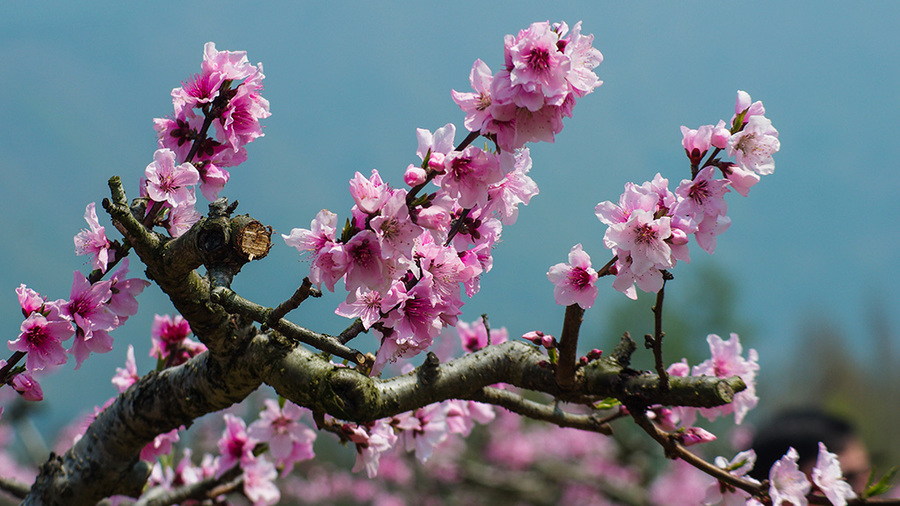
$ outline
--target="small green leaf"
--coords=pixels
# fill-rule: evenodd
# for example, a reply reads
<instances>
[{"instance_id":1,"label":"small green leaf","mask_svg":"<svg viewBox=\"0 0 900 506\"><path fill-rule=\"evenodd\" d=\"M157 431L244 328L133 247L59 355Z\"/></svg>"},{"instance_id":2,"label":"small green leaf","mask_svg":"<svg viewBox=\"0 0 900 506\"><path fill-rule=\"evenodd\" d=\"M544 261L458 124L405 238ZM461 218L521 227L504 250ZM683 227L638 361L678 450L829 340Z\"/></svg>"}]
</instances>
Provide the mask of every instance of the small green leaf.
<instances>
[{"instance_id":1,"label":"small green leaf","mask_svg":"<svg viewBox=\"0 0 900 506\"><path fill-rule=\"evenodd\" d=\"M872 484L872 480L874 479L875 473L874 468L870 476L866 488L862 495L864 499L883 494L890 490L892 486L891 482L898 471L898 467L894 466L876 483Z\"/></svg>"},{"instance_id":2,"label":"small green leaf","mask_svg":"<svg viewBox=\"0 0 900 506\"><path fill-rule=\"evenodd\" d=\"M594 409L610 409L621 406L621 402L615 398L610 397L605 399L604 399L593 404Z\"/></svg>"}]
</instances>

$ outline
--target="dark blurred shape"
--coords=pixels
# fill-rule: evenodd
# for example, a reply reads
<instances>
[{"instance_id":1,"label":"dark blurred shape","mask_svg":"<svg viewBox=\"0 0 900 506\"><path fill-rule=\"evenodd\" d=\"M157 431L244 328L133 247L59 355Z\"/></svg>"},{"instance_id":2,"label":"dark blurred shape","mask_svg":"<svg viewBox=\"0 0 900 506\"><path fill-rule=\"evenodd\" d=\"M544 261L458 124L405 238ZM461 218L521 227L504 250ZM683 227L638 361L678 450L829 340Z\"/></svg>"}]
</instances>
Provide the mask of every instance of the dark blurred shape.
<instances>
[{"instance_id":1,"label":"dark blurred shape","mask_svg":"<svg viewBox=\"0 0 900 506\"><path fill-rule=\"evenodd\" d=\"M867 451L858 435L855 427L849 421L816 408L801 408L783 411L763 425L753 439L752 448L756 453L758 461L749 475L761 481L768 478L769 470L774 463L786 454L792 446L799 454L798 466L808 475L815 465L819 449L818 445L821 441L829 452L837 454L845 478L858 494L865 486L870 468L870 463Z\"/></svg>"}]
</instances>

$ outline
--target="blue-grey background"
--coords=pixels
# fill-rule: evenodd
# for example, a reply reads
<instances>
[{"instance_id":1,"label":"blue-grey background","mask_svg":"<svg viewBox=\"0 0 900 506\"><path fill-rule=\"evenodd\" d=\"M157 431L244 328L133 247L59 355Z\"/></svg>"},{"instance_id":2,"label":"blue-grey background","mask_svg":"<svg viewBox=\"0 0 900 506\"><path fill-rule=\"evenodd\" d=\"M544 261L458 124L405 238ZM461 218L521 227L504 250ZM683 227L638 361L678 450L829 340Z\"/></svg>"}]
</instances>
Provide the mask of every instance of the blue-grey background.
<instances>
[{"instance_id":1,"label":"blue-grey background","mask_svg":"<svg viewBox=\"0 0 900 506\"><path fill-rule=\"evenodd\" d=\"M389 182L401 186L404 167L416 160L415 128L435 129L451 121L462 131L463 114L450 98L450 89L469 91L468 74L474 59L481 58L496 71L502 63L503 37L540 20L582 22L606 58L597 71L606 84L581 100L554 144L532 145L533 176L542 191L505 232L481 291L465 308L467 321L487 312L494 326L506 326L514 336L532 329L558 333L564 308L556 306L545 272L580 241L599 266L610 257L602 245L604 229L592 212L596 202L617 199L626 181L643 182L661 171L673 187L688 174L679 128L730 119L738 88L762 101L779 133L783 148L776 156L776 171L751 190L749 198L728 195L732 228L721 237L714 257L693 246L693 263L677 265L668 298L679 298L679 282L706 265L722 272L737 286L737 314L753 328L752 342L761 355L763 387L767 372L793 367L798 354L798 333L816 321L852 337L857 359L871 358L869 321L873 307L882 308L890 332L900 328L897 258L900 173L897 160L900 2L789 2L567 2L552 7L543 1L489 2L7 2L0 5L0 214L3 223L0 255L0 330L12 340L22 320L13 290L22 282L50 298L67 298L74 269L89 270L86 257L74 257L72 237L86 225L82 218L86 203L107 197L106 179L121 175L131 198L157 144L150 119L172 113L170 90L199 70L204 42L215 41L219 49L246 50L252 63L263 62L272 117L264 121L266 135L249 146L249 161L234 170L224 195L240 201L240 209L285 234L293 227L306 227L319 209L326 207L345 219L352 203L346 188L354 172L377 168ZM172 312L166 298L153 286L140 297L142 312L115 333L116 347L111 353L90 358L79 372L70 364L42 380L47 400L41 407L39 426L51 428L115 394L109 379L124 361L127 344L135 344L142 373L151 367L149 332L153 314ZM309 268L277 235L269 257L246 267L233 286L239 293L271 307L290 295ZM330 314L343 295L331 294L292 313L292 320L320 331L338 333L346 323ZM587 313L583 334L591 336L605 330L625 297L611 289L608 277L594 308ZM896 354L900 344L895 336L889 350ZM101 211L101 221L118 237ZM725 335L730 328L707 329Z\"/></svg>"}]
</instances>

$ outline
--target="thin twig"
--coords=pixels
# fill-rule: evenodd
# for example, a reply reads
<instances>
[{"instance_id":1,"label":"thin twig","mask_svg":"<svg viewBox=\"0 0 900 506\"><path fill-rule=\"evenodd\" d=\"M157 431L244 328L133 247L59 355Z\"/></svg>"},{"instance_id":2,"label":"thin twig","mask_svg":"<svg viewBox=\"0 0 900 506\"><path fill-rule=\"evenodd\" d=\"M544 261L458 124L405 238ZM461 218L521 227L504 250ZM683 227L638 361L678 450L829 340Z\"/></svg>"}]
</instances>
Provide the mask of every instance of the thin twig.
<instances>
[{"instance_id":1,"label":"thin twig","mask_svg":"<svg viewBox=\"0 0 900 506\"><path fill-rule=\"evenodd\" d=\"M523 416L552 423L561 427L569 427L609 435L613 434L611 428L599 418L593 415L572 413L561 410L553 406L542 404L525 398L508 390L503 390L492 387L484 387L469 398L479 402L500 406Z\"/></svg>"},{"instance_id":2,"label":"thin twig","mask_svg":"<svg viewBox=\"0 0 900 506\"><path fill-rule=\"evenodd\" d=\"M217 287L211 293L211 300L223 306L227 311L241 314L259 323L269 324L274 329L284 335L315 347L321 350L363 366L366 362L365 354L341 344L336 337L315 332L295 324L283 318L270 323L269 316L273 310L260 305L241 297L231 290L223 287Z\"/></svg>"},{"instance_id":3,"label":"thin twig","mask_svg":"<svg viewBox=\"0 0 900 506\"><path fill-rule=\"evenodd\" d=\"M660 379L659 386L664 391L668 390L668 377L662 354L662 342L665 334L662 330L662 312L663 308L664 292L666 281L671 275L664 271L663 276L663 285L657 294L656 304L652 308L654 315L654 335L652 339L652 347L655 360L655 368Z\"/></svg>"},{"instance_id":4,"label":"thin twig","mask_svg":"<svg viewBox=\"0 0 900 506\"><path fill-rule=\"evenodd\" d=\"M270 325L284 317L291 311L295 309L310 296L315 297L321 297L321 292L317 289L312 287L312 284L308 277L305 277L301 285L290 298L283 302L273 310L269 317L268 322Z\"/></svg>"}]
</instances>

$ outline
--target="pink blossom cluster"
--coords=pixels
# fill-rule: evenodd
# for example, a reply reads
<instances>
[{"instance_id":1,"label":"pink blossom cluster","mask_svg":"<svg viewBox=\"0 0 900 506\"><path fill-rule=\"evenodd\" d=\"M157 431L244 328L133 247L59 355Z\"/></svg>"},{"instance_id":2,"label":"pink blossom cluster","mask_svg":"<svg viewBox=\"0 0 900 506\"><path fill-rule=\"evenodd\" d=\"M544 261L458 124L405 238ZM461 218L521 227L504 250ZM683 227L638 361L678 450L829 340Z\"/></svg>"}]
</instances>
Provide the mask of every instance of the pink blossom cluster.
<instances>
[{"instance_id":1,"label":"pink blossom cluster","mask_svg":"<svg viewBox=\"0 0 900 506\"><path fill-rule=\"evenodd\" d=\"M342 427L348 439L356 444L357 458L353 471L355 472L365 469L368 477L373 478L378 474L381 457L394 448L402 446L409 452L414 452L417 459L421 462L427 461L432 455L435 448L446 442L451 435L455 434L465 437L469 435L476 423L486 424L492 421L496 415L492 406L472 401L449 400L429 405L411 412L402 413L390 418L380 420L367 424L343 424Z\"/></svg>"},{"instance_id":2,"label":"pink blossom cluster","mask_svg":"<svg viewBox=\"0 0 900 506\"><path fill-rule=\"evenodd\" d=\"M690 262L688 247L689 238L692 234L700 247L711 254L716 248L716 237L727 229L731 222L724 197L731 187L745 196L761 175L770 174L774 169L773 155L780 147L776 131L765 116L761 101L752 103L747 92L739 91L731 129L726 128L723 120L716 126L706 125L694 130L682 127L684 149L692 165L692 179L683 180L673 193L668 188L668 180L657 174L653 180L642 184L627 183L618 203L601 202L594 208L598 219L609 227L604 236L604 245L616 254L616 262L610 271L617 276L612 286L634 300L636 296L635 285L645 292L657 292L663 287L663 271L674 267L678 260ZM735 163L723 161L714 156L724 149L735 158ZM716 148L701 167L704 157L712 147Z\"/></svg>"},{"instance_id":3,"label":"pink blossom cluster","mask_svg":"<svg viewBox=\"0 0 900 506\"><path fill-rule=\"evenodd\" d=\"M112 350L112 338L109 333L137 312L136 296L150 283L136 278L124 279L128 272L128 262L125 258L110 280L91 283L83 274L75 270L70 299L50 301L23 284L15 290L25 319L20 328L21 332L17 338L8 342L9 350L26 353L25 369L12 380L19 391L31 400L41 400L40 385L34 380L33 373L67 363L69 353L75 357L77 370L91 352L104 353ZM74 336L74 340L67 350L63 343Z\"/></svg>"},{"instance_id":4,"label":"pink blossom cluster","mask_svg":"<svg viewBox=\"0 0 900 506\"><path fill-rule=\"evenodd\" d=\"M368 178L358 172L349 184L354 203L347 225L339 231L336 214L323 209L306 229L296 228L283 237L287 244L311 256L310 280L331 290L342 280L349 295L336 312L344 317L361 319L366 329L374 328L382 338L373 373L378 374L387 362L416 355L430 346L444 326L454 326L463 306L462 291L471 298L479 289L481 276L492 268L491 249L501 237L502 225L516 222L519 204L527 204L539 190L528 174L532 162L525 142L552 141L562 127L561 117L570 116L576 97L582 97L601 84L592 70L603 58L591 45L593 37L582 35L580 22L569 32L567 24L536 23L505 41L506 67L494 76L479 59L470 75L476 93L453 93L453 97L467 113L466 128L494 140L500 152L488 151L469 144L474 136L455 146L455 125L449 124L434 131L417 129L419 164L410 164L403 177L410 190L392 188L375 169ZM420 196L429 182L437 189Z\"/></svg>"},{"instance_id":5,"label":"pink blossom cluster","mask_svg":"<svg viewBox=\"0 0 900 506\"><path fill-rule=\"evenodd\" d=\"M671 409L669 420L675 425L690 426L695 422L697 411L710 421L714 420L718 417L734 413L736 424L741 424L747 413L758 404L756 392L756 376L759 369L758 354L755 349L750 349L745 359L739 336L733 332L727 342L715 334L708 335L707 340L710 348L711 358L691 368L685 359L670 365L667 371L669 375L677 377L694 376L710 376L720 378L740 377L747 389L735 394L733 402L716 408L703 408L675 407Z\"/></svg>"},{"instance_id":6,"label":"pink blossom cluster","mask_svg":"<svg viewBox=\"0 0 900 506\"><path fill-rule=\"evenodd\" d=\"M196 483L206 478L219 477L236 468L240 468L244 494L254 506L277 504L281 499L281 492L274 482L280 476L284 477L292 471L295 463L314 458L313 445L317 434L301 421L309 416L307 410L287 401L280 402L273 399L267 399L258 419L248 426L242 418L229 413L224 415L225 427L217 442L219 455L205 454L199 465L193 464L190 451L186 449L182 459L174 467L158 462L154 464L149 484L170 491L182 486ZM200 504L191 501L184 504Z\"/></svg>"},{"instance_id":7,"label":"pink blossom cluster","mask_svg":"<svg viewBox=\"0 0 900 506\"><path fill-rule=\"evenodd\" d=\"M261 63L251 65L244 51L218 51L211 41L204 46L204 53L201 72L171 91L175 115L168 117L154 119L154 127L157 132L159 149L154 155L154 162L148 166L145 174L146 180L142 188L154 202L165 203L163 207L170 210L166 220L170 235L179 236L201 217L194 209L195 198L193 185L199 184L200 190L209 201L214 200L231 176L225 168L240 165L247 157L245 145L264 135L259 121L270 116L269 102L260 95L264 76ZM210 136L209 127L215 130Z\"/></svg>"},{"instance_id":8,"label":"pink blossom cluster","mask_svg":"<svg viewBox=\"0 0 900 506\"><path fill-rule=\"evenodd\" d=\"M206 346L187 337L191 334L190 324L180 315L173 316L156 314L151 329L151 335L152 347L148 355L155 358L166 367L170 367L180 365L194 356L206 351Z\"/></svg>"},{"instance_id":9,"label":"pink blossom cluster","mask_svg":"<svg viewBox=\"0 0 900 506\"><path fill-rule=\"evenodd\" d=\"M474 92L452 92L452 98L466 113L465 126L470 132L478 131L493 138L500 149L511 152L530 142L542 141L553 142L554 136L562 130L562 117L571 117L576 99L591 92L602 83L593 71L603 60L602 54L592 46L594 36L582 34L580 20L570 31L566 23L537 22L515 35L506 35L504 42L504 65L495 75L481 59L475 61L470 74L470 82Z\"/></svg>"},{"instance_id":10,"label":"pink blossom cluster","mask_svg":"<svg viewBox=\"0 0 900 506\"><path fill-rule=\"evenodd\" d=\"M784 456L772 465L769 471L768 492L770 504L781 506L785 505L804 506L809 504L808 496L814 486L833 506L846 506L849 500L858 497L844 478L836 455L828 451L824 444L820 442L816 463L809 475L800 470L798 463L799 453L791 447ZM761 502L744 491L721 483L679 460L671 469L659 477L651 487L651 496L658 500L667 497L679 497L679 504L701 504L731 506L762 506ZM715 459L715 465L733 475L756 485L761 483L747 475L756 465L756 454L752 449L739 452L731 461L720 456ZM660 502L670 503L666 500Z\"/></svg>"},{"instance_id":11,"label":"pink blossom cluster","mask_svg":"<svg viewBox=\"0 0 900 506\"><path fill-rule=\"evenodd\" d=\"M337 282L342 280L349 296L336 310L337 314L350 318L360 318L366 328L375 328L382 337L374 372L378 373L388 361L414 356L430 346L443 327L455 325L463 304L462 295L473 296L479 289L480 277L492 268L491 249L500 237L503 224L515 222L518 203L527 204L538 188L527 175L532 163L528 150L523 149L514 154L495 154L470 146L459 152L453 149L454 125L447 125L434 133L420 129L418 133L422 167L411 166L429 174L421 179L406 177L408 184L419 185L430 177L437 188L434 192L415 199L408 190L392 188L375 169L368 178L357 172L350 184L350 192L355 202L348 225L338 231L336 214L326 210L320 211L308 229L295 228L284 237L286 244L311 255L310 280L333 291Z\"/></svg>"}]
</instances>

